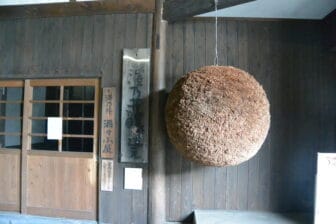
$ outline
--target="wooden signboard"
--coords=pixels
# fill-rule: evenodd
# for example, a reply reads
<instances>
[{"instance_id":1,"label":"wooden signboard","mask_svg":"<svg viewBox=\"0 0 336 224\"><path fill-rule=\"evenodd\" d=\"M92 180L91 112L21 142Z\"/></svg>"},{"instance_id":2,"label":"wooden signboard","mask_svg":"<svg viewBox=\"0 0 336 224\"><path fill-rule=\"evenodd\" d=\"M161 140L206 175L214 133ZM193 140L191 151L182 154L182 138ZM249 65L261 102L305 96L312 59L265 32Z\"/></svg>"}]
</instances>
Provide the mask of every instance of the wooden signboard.
<instances>
[{"instance_id":1,"label":"wooden signboard","mask_svg":"<svg viewBox=\"0 0 336 224\"><path fill-rule=\"evenodd\" d=\"M122 95L121 126L121 156L120 158L121 162L138 163L148 163L148 123L149 99L150 65L150 49L124 49L123 56L123 72Z\"/></svg>"},{"instance_id":2,"label":"wooden signboard","mask_svg":"<svg viewBox=\"0 0 336 224\"><path fill-rule=\"evenodd\" d=\"M108 88L103 88L102 102L102 106L101 129L101 135L100 148L101 156L102 158L106 158L113 159L115 154L115 133L116 135L115 126L115 115L116 95L116 91L115 87L110 87Z\"/></svg>"},{"instance_id":3,"label":"wooden signboard","mask_svg":"<svg viewBox=\"0 0 336 224\"><path fill-rule=\"evenodd\" d=\"M102 162L101 179L101 191L113 191L113 160L109 160L103 159Z\"/></svg>"}]
</instances>

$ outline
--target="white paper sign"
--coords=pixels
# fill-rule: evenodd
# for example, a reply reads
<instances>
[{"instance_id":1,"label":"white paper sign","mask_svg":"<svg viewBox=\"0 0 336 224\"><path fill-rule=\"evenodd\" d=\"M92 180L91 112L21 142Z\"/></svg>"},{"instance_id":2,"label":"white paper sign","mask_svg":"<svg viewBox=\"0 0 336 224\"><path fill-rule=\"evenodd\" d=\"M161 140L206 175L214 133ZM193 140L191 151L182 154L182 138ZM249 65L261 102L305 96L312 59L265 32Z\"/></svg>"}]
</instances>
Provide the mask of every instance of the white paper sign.
<instances>
[{"instance_id":1,"label":"white paper sign","mask_svg":"<svg viewBox=\"0 0 336 224\"><path fill-rule=\"evenodd\" d=\"M336 174L336 153L318 153L318 163L317 174L328 174L326 173Z\"/></svg>"},{"instance_id":2,"label":"white paper sign","mask_svg":"<svg viewBox=\"0 0 336 224\"><path fill-rule=\"evenodd\" d=\"M142 190L143 181L142 174L142 168L125 168L124 186L125 189L138 190Z\"/></svg>"},{"instance_id":3,"label":"white paper sign","mask_svg":"<svg viewBox=\"0 0 336 224\"><path fill-rule=\"evenodd\" d=\"M336 196L336 153L318 153L318 167L316 180L315 213L315 224L336 224L336 214L335 210Z\"/></svg>"},{"instance_id":4,"label":"white paper sign","mask_svg":"<svg viewBox=\"0 0 336 224\"><path fill-rule=\"evenodd\" d=\"M62 138L62 118L60 117L48 117L47 139L50 140L61 140Z\"/></svg>"},{"instance_id":5,"label":"white paper sign","mask_svg":"<svg viewBox=\"0 0 336 224\"><path fill-rule=\"evenodd\" d=\"M101 191L113 191L113 160L107 160L103 159L102 162L102 167L101 184Z\"/></svg>"}]
</instances>

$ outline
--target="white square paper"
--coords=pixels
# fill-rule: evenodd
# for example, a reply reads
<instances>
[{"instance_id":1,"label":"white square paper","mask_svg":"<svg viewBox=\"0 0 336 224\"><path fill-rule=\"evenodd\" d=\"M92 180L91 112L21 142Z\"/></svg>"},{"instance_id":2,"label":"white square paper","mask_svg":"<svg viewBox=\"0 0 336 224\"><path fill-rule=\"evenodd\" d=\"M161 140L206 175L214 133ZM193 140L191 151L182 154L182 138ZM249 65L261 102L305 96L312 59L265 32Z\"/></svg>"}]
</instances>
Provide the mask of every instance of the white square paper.
<instances>
[{"instance_id":1,"label":"white square paper","mask_svg":"<svg viewBox=\"0 0 336 224\"><path fill-rule=\"evenodd\" d=\"M47 139L50 140L61 140L62 138L62 118L60 117L48 117Z\"/></svg>"},{"instance_id":2,"label":"white square paper","mask_svg":"<svg viewBox=\"0 0 336 224\"><path fill-rule=\"evenodd\" d=\"M336 153L318 153L318 170L316 178L315 213L315 224L335 224L336 222L335 204L336 200Z\"/></svg>"},{"instance_id":3,"label":"white square paper","mask_svg":"<svg viewBox=\"0 0 336 224\"><path fill-rule=\"evenodd\" d=\"M327 175L331 175L336 174L336 153L318 153L318 161L317 170L317 174Z\"/></svg>"},{"instance_id":4,"label":"white square paper","mask_svg":"<svg viewBox=\"0 0 336 224\"><path fill-rule=\"evenodd\" d=\"M143 181L142 174L142 168L125 168L124 184L124 188L126 189L137 190L142 190Z\"/></svg>"}]
</instances>

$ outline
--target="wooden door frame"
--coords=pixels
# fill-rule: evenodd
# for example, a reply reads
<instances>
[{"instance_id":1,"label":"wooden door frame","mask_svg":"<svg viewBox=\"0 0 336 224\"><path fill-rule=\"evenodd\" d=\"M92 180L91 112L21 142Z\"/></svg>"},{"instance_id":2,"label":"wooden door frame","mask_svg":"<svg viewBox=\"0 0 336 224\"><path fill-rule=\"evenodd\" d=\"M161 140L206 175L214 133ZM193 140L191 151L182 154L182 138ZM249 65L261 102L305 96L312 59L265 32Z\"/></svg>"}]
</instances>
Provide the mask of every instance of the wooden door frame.
<instances>
[{"instance_id":1,"label":"wooden door frame","mask_svg":"<svg viewBox=\"0 0 336 224\"><path fill-rule=\"evenodd\" d=\"M0 207L2 210L9 211L14 211L18 212L20 211L21 201L20 190L21 192L21 182L20 184L21 176L21 150L20 148L14 149L7 149L4 147L0 149L0 155L10 155L16 157L19 162L18 161L17 176L18 182L17 191L16 193L18 197L18 203L16 204L10 204L0 203ZM17 87L18 88L24 88L24 81L22 80L1 80L0 83L0 87L13 88ZM7 116L6 116L1 119L7 120ZM23 118L22 117L21 120L21 124L23 120ZM22 132L21 130L21 134L22 136Z\"/></svg>"},{"instance_id":2,"label":"wooden door frame","mask_svg":"<svg viewBox=\"0 0 336 224\"><path fill-rule=\"evenodd\" d=\"M27 206L28 168L28 156L33 155L41 155L55 157L84 158L89 158L93 160L95 164L95 170L93 171L96 178L94 198L95 209L94 214L96 220L98 216L98 182L99 178L98 173L98 145L99 115L100 83L99 77L90 79L84 78L77 79L42 79L12 80L0 81L0 87L23 87L24 92L22 108L23 106L21 140L22 143L21 152L12 151L8 152L4 150L0 149L1 153L14 153L19 155L20 165L19 179L21 180L19 184L19 203L18 208L12 208L8 210L20 211L25 214L28 212ZM31 118L33 105L32 102L33 87L38 86L88 86L86 85L94 86L95 91L94 100L94 104L93 147L93 153L69 152L58 152L34 151L30 149L31 145L31 136L29 136L32 126L32 122Z\"/></svg>"}]
</instances>

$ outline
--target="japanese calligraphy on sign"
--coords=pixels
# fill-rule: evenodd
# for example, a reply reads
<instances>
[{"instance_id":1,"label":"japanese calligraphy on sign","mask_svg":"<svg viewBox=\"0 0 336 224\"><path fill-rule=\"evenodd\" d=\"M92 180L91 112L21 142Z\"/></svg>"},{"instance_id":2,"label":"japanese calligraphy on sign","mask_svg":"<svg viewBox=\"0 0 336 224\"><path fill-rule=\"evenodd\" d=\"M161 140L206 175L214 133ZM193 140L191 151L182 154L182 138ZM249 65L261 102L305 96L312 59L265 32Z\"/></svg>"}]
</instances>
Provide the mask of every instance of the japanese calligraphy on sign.
<instances>
[{"instance_id":1,"label":"japanese calligraphy on sign","mask_svg":"<svg viewBox=\"0 0 336 224\"><path fill-rule=\"evenodd\" d=\"M101 157L104 158L114 159L115 149L115 106L116 98L115 100L116 91L114 87L111 87L107 88L103 88L102 102L102 106L101 129L101 138L100 147Z\"/></svg>"},{"instance_id":2,"label":"japanese calligraphy on sign","mask_svg":"<svg viewBox=\"0 0 336 224\"><path fill-rule=\"evenodd\" d=\"M123 75L122 98L121 123L121 155L120 160L123 162L144 163L148 162L148 123L149 91L150 69L150 49L124 49L123 60Z\"/></svg>"},{"instance_id":3,"label":"japanese calligraphy on sign","mask_svg":"<svg viewBox=\"0 0 336 224\"><path fill-rule=\"evenodd\" d=\"M101 191L113 191L113 160L108 160L104 159L102 160L101 177Z\"/></svg>"}]
</instances>

